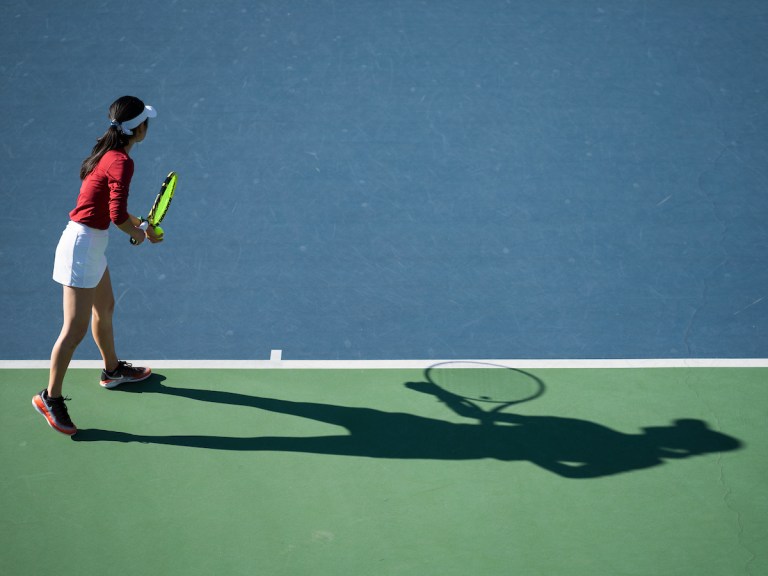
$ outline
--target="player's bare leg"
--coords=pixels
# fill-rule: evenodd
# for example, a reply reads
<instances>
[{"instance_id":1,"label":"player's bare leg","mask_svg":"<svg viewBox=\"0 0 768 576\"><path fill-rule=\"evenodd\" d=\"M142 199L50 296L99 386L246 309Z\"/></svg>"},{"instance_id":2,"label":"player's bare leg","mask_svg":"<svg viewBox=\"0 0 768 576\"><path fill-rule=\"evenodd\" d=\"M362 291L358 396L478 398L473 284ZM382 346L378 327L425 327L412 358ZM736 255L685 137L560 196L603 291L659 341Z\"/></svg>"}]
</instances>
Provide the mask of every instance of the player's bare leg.
<instances>
[{"instance_id":1,"label":"player's bare leg","mask_svg":"<svg viewBox=\"0 0 768 576\"><path fill-rule=\"evenodd\" d=\"M92 308L92 334L102 356L106 371L112 371L117 367L119 360L115 349L113 321L115 302L109 269L107 268L101 280L95 289L95 293Z\"/></svg>"}]
</instances>

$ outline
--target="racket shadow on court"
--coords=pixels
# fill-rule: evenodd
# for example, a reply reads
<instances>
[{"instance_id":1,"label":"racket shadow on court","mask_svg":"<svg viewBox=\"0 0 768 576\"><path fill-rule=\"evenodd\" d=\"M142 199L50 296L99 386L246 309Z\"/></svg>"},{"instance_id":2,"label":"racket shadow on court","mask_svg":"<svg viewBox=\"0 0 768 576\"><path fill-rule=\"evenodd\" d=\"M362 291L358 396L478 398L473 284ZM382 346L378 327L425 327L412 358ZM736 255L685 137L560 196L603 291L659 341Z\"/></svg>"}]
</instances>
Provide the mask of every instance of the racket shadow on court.
<instances>
[{"instance_id":1,"label":"racket shadow on court","mask_svg":"<svg viewBox=\"0 0 768 576\"><path fill-rule=\"evenodd\" d=\"M181 399L253 408L315 421L347 429L345 434L331 428L325 436L301 436L301 430L294 436L277 429L279 434L243 437L185 434L159 436L95 429L81 429L72 439L78 442L129 442L232 451L272 451L390 459L470 461L482 459L529 462L564 478L595 478L649 468L677 459L738 449L742 446L740 440L713 430L702 420L680 419L669 425L643 428L638 434L626 434L594 422L569 417L523 415L509 410L517 404L534 400L545 393L544 382L532 374L500 367L498 371L463 370L437 365L425 371L424 381L403 383L406 390L432 396L454 414L453 420L368 408L275 399L213 389L195 389L164 385L164 376L155 374L145 382L116 389L125 393L170 395ZM519 397L509 395L512 377Z\"/></svg>"}]
</instances>

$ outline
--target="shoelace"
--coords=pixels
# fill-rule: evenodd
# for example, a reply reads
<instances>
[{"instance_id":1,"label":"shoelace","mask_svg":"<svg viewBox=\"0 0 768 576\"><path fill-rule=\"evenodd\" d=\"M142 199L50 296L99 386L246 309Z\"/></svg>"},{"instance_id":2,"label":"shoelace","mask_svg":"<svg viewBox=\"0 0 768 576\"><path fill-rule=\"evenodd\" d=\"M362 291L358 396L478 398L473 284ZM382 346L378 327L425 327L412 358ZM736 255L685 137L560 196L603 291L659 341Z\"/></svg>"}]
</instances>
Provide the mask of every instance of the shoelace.
<instances>
[{"instance_id":1,"label":"shoelace","mask_svg":"<svg viewBox=\"0 0 768 576\"><path fill-rule=\"evenodd\" d=\"M47 402L56 419L66 425L72 425L65 402L72 399L69 397L65 397L54 399L48 397Z\"/></svg>"},{"instance_id":2,"label":"shoelace","mask_svg":"<svg viewBox=\"0 0 768 576\"><path fill-rule=\"evenodd\" d=\"M112 371L107 373L108 376L113 376L124 375L123 369L133 370L132 364L128 362L124 361L118 361L117 367Z\"/></svg>"}]
</instances>

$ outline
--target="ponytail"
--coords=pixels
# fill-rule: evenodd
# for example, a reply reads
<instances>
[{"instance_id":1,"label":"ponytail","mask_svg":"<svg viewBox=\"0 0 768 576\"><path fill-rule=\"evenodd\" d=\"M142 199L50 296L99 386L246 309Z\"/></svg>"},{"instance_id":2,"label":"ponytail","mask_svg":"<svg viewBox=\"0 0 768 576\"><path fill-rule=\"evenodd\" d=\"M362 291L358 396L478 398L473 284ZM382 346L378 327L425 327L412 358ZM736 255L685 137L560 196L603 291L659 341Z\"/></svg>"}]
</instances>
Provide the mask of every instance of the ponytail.
<instances>
[{"instance_id":1,"label":"ponytail","mask_svg":"<svg viewBox=\"0 0 768 576\"><path fill-rule=\"evenodd\" d=\"M80 173L81 180L84 180L88 174L93 171L101 159L108 151L123 148L128 144L129 137L121 133L117 126L110 126L103 136L97 140L97 144L93 148L90 155L82 163Z\"/></svg>"},{"instance_id":2,"label":"ponytail","mask_svg":"<svg viewBox=\"0 0 768 576\"><path fill-rule=\"evenodd\" d=\"M110 107L109 113L110 125L104 135L98 139L89 156L82 162L80 170L80 177L83 181L96 167L101 159L108 151L125 148L129 143L129 135L124 132L121 126L122 122L135 118L144 111L145 105L141 100L132 96L123 96L114 102Z\"/></svg>"}]
</instances>

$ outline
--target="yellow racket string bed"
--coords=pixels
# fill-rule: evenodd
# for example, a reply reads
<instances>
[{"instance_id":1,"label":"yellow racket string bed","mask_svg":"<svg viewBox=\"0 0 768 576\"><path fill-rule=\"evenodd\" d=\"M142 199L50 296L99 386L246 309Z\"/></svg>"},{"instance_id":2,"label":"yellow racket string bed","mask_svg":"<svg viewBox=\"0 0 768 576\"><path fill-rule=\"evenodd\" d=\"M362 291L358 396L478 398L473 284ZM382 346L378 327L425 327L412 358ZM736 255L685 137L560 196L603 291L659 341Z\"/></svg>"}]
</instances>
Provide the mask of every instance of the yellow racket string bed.
<instances>
[{"instance_id":1,"label":"yellow racket string bed","mask_svg":"<svg viewBox=\"0 0 768 576\"><path fill-rule=\"evenodd\" d=\"M165 216L172 201L175 191L178 178L177 173L172 171L168 175L163 183L147 218L150 224L155 227L161 223Z\"/></svg>"},{"instance_id":2,"label":"yellow racket string bed","mask_svg":"<svg viewBox=\"0 0 768 576\"><path fill-rule=\"evenodd\" d=\"M165 217L172 201L175 191L178 178L177 173L172 171L167 176L161 186L160 192L158 193L148 215L147 220L148 225L153 227L155 236L162 238L164 235L164 230L159 225ZM131 244L137 244L132 237L130 240Z\"/></svg>"}]
</instances>

